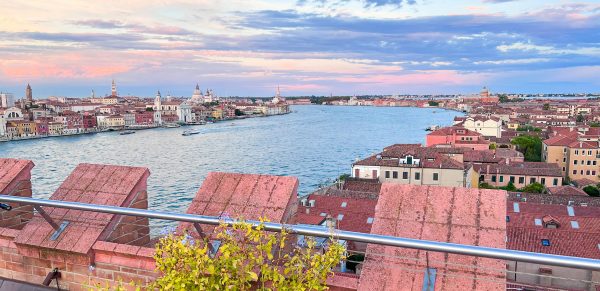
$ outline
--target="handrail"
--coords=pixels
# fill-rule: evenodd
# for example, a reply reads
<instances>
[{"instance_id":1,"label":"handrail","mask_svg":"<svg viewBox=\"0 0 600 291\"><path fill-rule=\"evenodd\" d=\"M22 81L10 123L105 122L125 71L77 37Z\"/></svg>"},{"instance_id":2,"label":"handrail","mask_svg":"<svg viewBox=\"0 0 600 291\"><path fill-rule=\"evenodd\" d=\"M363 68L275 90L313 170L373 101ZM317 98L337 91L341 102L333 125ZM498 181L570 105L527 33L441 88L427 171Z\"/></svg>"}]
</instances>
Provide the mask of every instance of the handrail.
<instances>
[{"instance_id":1,"label":"handrail","mask_svg":"<svg viewBox=\"0 0 600 291\"><path fill-rule=\"evenodd\" d=\"M397 237L338 230L332 232L328 229L316 226L300 225L290 225L268 222L264 224L264 229L268 231L280 232L285 229L288 233L320 237L333 237L337 239L391 246L472 256L557 266L600 271L600 260L529 252L496 248L449 243ZM0 202L18 203L36 206L45 206L122 215L126 215L149 218L215 225L223 223L230 225L235 223L235 219L191 214L173 213L149 210L101 205L63 201L0 195ZM260 225L259 221L245 221L255 226Z\"/></svg>"}]
</instances>

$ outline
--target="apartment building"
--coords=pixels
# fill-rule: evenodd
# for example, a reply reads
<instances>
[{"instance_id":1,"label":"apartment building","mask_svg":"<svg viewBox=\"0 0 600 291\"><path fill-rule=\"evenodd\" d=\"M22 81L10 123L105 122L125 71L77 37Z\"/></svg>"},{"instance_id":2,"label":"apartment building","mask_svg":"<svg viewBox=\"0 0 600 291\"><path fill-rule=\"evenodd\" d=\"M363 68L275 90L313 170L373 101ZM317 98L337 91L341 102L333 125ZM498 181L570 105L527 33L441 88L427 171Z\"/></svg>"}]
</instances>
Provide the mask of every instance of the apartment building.
<instances>
[{"instance_id":1,"label":"apartment building","mask_svg":"<svg viewBox=\"0 0 600 291\"><path fill-rule=\"evenodd\" d=\"M428 148L413 144L400 144L388 147L382 152L357 162L352 165L352 177L362 179L376 179L383 183L384 182L403 184L465 187L477 187L477 176L474 171L472 166L468 166L466 169L462 163L450 157L443 153L438 152L435 148Z\"/></svg>"},{"instance_id":2,"label":"apartment building","mask_svg":"<svg viewBox=\"0 0 600 291\"><path fill-rule=\"evenodd\" d=\"M598 175L600 174L600 149L597 140L595 141L587 135L585 135L578 131L573 130L565 133L561 132L554 136L548 139L543 141L542 156L543 161L551 163L556 163L560 166L563 176L573 180L586 178L596 182L600 182Z\"/></svg>"}]
</instances>

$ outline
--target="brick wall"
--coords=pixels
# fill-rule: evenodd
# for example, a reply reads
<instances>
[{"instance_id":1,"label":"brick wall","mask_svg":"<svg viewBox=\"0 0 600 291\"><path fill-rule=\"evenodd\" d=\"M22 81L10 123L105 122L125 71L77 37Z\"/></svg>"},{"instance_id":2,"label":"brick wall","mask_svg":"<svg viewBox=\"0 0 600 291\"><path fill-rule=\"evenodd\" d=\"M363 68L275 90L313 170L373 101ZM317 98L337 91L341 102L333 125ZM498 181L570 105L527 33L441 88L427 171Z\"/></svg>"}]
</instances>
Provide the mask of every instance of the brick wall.
<instances>
[{"instance_id":1,"label":"brick wall","mask_svg":"<svg viewBox=\"0 0 600 291\"><path fill-rule=\"evenodd\" d=\"M4 195L27 197L32 197L31 170L34 165L31 161L10 159L0 159L0 193ZM25 224L33 217L33 207L28 205L21 205L17 203L7 203L14 208L10 211L0 211L0 227L18 229L22 229Z\"/></svg>"},{"instance_id":2,"label":"brick wall","mask_svg":"<svg viewBox=\"0 0 600 291\"><path fill-rule=\"evenodd\" d=\"M139 284L144 285L157 277L153 255L155 249L101 241L96 242L93 247L93 252L87 256L79 254L15 245L12 241L19 231L14 229L0 228L0 277L28 282L34 284L41 284L48 273L57 267L61 273L59 283L61 290L90 290L90 288L113 286L120 281L129 287L129 282L133 281ZM52 281L51 286L56 287L56 281Z\"/></svg>"}]
</instances>

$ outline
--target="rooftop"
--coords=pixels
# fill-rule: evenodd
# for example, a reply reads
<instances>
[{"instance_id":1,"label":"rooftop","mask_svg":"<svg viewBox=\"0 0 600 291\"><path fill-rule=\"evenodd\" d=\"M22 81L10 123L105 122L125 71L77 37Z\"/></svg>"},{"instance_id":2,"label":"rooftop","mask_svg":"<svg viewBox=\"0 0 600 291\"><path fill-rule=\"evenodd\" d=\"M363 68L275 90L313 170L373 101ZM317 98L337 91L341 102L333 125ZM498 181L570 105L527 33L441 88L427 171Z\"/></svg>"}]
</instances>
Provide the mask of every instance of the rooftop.
<instances>
[{"instance_id":1,"label":"rooftop","mask_svg":"<svg viewBox=\"0 0 600 291\"><path fill-rule=\"evenodd\" d=\"M375 211L375 218L371 233L427 240L503 248L506 228L503 218L506 213L497 206L506 205L503 191L440 187L426 187L409 185L383 184ZM424 287L424 273L428 267L436 269L435 290L501 290L505 288L504 277L504 262L492 259L477 258L407 249L375 245L371 244L367 250L366 258L359 283L358 290L399 290L400 286L412 286L413 290L431 290ZM486 268L457 268L455 264L482 267ZM462 277L461 279L443 280L444 276ZM475 276L490 280L474 280Z\"/></svg>"}]
</instances>

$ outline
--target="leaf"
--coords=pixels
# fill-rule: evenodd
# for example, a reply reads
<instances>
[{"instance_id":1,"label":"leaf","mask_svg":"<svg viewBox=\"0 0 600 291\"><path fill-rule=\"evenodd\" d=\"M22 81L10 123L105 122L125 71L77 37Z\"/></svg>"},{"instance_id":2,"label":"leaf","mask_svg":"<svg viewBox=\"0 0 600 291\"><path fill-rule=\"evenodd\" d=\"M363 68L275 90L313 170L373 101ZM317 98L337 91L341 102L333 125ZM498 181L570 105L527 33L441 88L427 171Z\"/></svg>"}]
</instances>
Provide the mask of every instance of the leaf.
<instances>
[{"instance_id":1,"label":"leaf","mask_svg":"<svg viewBox=\"0 0 600 291\"><path fill-rule=\"evenodd\" d=\"M250 277L252 281L258 281L258 276L255 272L249 271L247 271L247 273Z\"/></svg>"}]
</instances>

